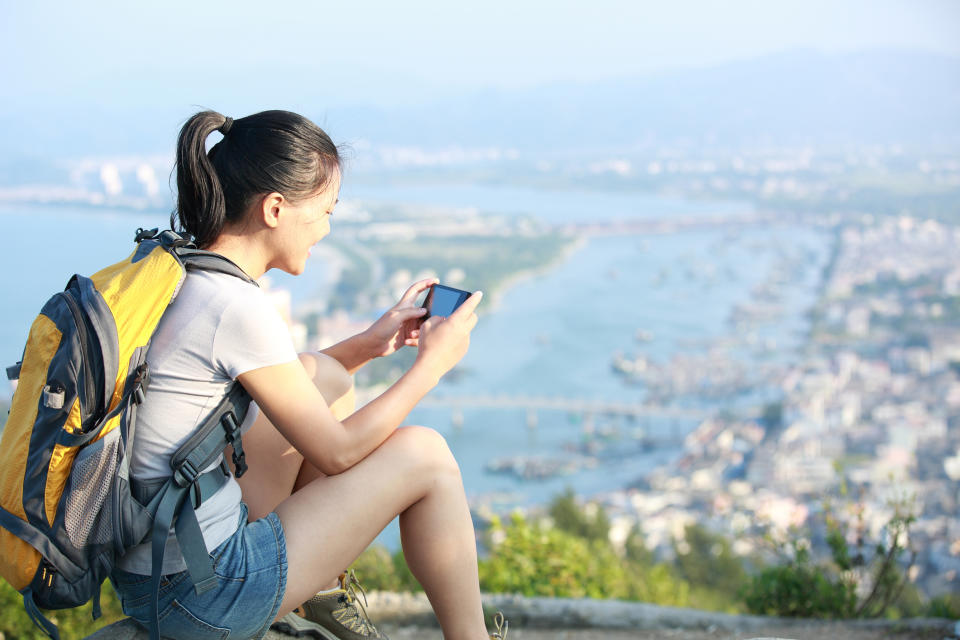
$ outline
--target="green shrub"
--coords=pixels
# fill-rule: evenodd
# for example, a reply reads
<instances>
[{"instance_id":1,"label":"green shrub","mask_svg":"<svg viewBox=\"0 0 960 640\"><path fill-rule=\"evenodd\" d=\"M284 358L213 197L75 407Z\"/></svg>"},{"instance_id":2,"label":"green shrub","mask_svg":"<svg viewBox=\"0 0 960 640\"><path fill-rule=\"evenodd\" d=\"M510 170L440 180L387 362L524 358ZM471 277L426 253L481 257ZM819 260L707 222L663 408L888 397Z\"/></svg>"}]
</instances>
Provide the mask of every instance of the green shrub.
<instances>
[{"instance_id":1,"label":"green shrub","mask_svg":"<svg viewBox=\"0 0 960 640\"><path fill-rule=\"evenodd\" d=\"M753 577L741 593L750 613L783 616L810 617L848 617L854 613L856 602L856 585L844 580L836 580L825 568L811 564L808 549L797 540L792 540L793 557L784 564L762 570L759 575Z\"/></svg>"},{"instance_id":2,"label":"green shrub","mask_svg":"<svg viewBox=\"0 0 960 640\"><path fill-rule=\"evenodd\" d=\"M685 528L683 541L674 541L674 550L676 554L676 564L680 576L692 584L730 594L736 594L744 585L746 578L743 562L732 550L731 542L720 534L714 533L699 524L689 524Z\"/></svg>"},{"instance_id":3,"label":"green shrub","mask_svg":"<svg viewBox=\"0 0 960 640\"><path fill-rule=\"evenodd\" d=\"M479 562L481 587L485 591L515 593L531 596L613 598L627 597L627 576L622 563L607 543L583 539L559 529L529 523L523 516L516 514L508 527L503 527L497 519L490 528L493 536L503 533L503 540L494 546L488 558Z\"/></svg>"},{"instance_id":4,"label":"green shrub","mask_svg":"<svg viewBox=\"0 0 960 640\"><path fill-rule=\"evenodd\" d=\"M496 518L491 527L491 537L496 540L488 557L480 562L481 587L484 591L514 593L530 596L609 598L640 600L682 607L688 603L689 586L675 576L670 568L664 565L643 566L617 554L607 540L589 540L558 528L530 522L516 513L506 527Z\"/></svg>"},{"instance_id":5,"label":"green shrub","mask_svg":"<svg viewBox=\"0 0 960 640\"><path fill-rule=\"evenodd\" d=\"M557 528L578 537L584 538L588 540L609 541L610 522L602 506L597 506L594 512L588 515L587 511L579 506L575 494L571 488L567 488L564 494L555 497L552 501L549 508L549 514Z\"/></svg>"},{"instance_id":6,"label":"green shrub","mask_svg":"<svg viewBox=\"0 0 960 640\"><path fill-rule=\"evenodd\" d=\"M855 507L856 518L850 523L842 523L834 518L829 504L825 509L826 543L830 550L830 559L815 564L811 559L809 547L795 530L785 545L785 561L777 566L765 568L751 579L741 594L749 611L754 613L790 616L832 618L859 617L895 617L918 614L922 606L916 588L908 588L906 575L916 556L911 551L904 567L909 529L915 518L907 513L906 502L896 503L894 515L884 528L879 542L872 544L867 543L862 506ZM851 536L857 541L852 547L847 541Z\"/></svg>"},{"instance_id":7,"label":"green shrub","mask_svg":"<svg viewBox=\"0 0 960 640\"><path fill-rule=\"evenodd\" d=\"M101 599L102 617L94 621L91 614L92 605L88 604L78 608L52 611L43 611L45 615L58 626L62 638L82 638L124 617L115 593L109 582L105 582L101 589ZM10 640L46 640L47 636L36 627L27 615L23 607L22 596L4 580L0 578L0 635Z\"/></svg>"},{"instance_id":8,"label":"green shrub","mask_svg":"<svg viewBox=\"0 0 960 640\"><path fill-rule=\"evenodd\" d=\"M939 596L931 600L926 610L925 614L930 617L937 617L953 619L960 619L960 594L956 593L952 593Z\"/></svg>"},{"instance_id":9,"label":"green shrub","mask_svg":"<svg viewBox=\"0 0 960 640\"><path fill-rule=\"evenodd\" d=\"M351 566L364 586L365 590L373 590L399 592L411 592L422 591L421 587L408 568L402 551L397 551L392 554L384 547L380 545L374 545L365 550L361 555Z\"/></svg>"}]
</instances>

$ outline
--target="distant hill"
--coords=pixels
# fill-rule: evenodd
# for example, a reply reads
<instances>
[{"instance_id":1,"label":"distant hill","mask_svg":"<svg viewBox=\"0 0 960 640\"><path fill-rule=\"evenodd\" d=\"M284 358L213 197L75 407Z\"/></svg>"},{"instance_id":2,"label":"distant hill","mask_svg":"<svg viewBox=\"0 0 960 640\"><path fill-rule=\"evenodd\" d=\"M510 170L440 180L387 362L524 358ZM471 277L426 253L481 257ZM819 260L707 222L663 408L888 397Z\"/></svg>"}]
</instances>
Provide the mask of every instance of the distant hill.
<instances>
[{"instance_id":1,"label":"distant hill","mask_svg":"<svg viewBox=\"0 0 960 640\"><path fill-rule=\"evenodd\" d=\"M522 90L479 90L411 107L325 107L336 88L305 82L302 68L285 81L295 89L292 105L325 126L337 140L436 147L453 145L510 147L532 151L575 151L687 144L691 145L901 143L906 145L960 147L960 58L908 50L882 50L837 54L800 50L703 68L582 84L556 84ZM250 86L227 85L192 87L155 73L151 77L117 78L117 96L66 95L56 102L20 96L14 104L0 105L0 155L41 159L63 155L170 152L180 122L201 105L223 109L264 108L250 99ZM284 81L282 68L270 71Z\"/></svg>"},{"instance_id":2,"label":"distant hill","mask_svg":"<svg viewBox=\"0 0 960 640\"><path fill-rule=\"evenodd\" d=\"M698 69L579 85L555 85L522 91L487 91L456 98L425 108L393 111L359 110L353 113L331 112L328 117L336 132L338 124L371 140L428 144L497 145L533 149L569 150L642 145L715 142L719 144L788 144L897 143L923 145L960 142L960 59L935 54L887 50L871 52L828 55L810 51L797 51L721 65L711 69Z\"/></svg>"}]
</instances>

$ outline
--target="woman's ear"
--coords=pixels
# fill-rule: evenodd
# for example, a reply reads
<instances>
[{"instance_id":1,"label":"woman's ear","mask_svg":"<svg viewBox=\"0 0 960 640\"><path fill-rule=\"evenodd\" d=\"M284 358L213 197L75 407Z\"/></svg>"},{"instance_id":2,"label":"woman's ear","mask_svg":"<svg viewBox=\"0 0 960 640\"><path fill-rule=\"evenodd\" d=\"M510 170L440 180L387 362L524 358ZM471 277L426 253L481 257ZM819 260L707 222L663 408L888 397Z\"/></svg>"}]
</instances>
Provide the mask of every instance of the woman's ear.
<instances>
[{"instance_id":1,"label":"woman's ear","mask_svg":"<svg viewBox=\"0 0 960 640\"><path fill-rule=\"evenodd\" d=\"M282 194L275 192L267 195L262 198L260 215L265 225L269 228L275 228L279 223L280 214L286 203Z\"/></svg>"}]
</instances>

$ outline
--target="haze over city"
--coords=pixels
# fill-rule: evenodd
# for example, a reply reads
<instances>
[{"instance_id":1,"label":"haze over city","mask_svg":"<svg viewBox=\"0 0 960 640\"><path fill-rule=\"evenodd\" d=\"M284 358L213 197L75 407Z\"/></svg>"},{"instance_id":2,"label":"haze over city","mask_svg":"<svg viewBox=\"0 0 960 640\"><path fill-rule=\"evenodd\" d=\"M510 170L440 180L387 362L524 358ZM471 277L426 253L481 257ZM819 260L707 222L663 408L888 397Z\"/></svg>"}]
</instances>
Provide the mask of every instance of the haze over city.
<instances>
[{"instance_id":1,"label":"haze over city","mask_svg":"<svg viewBox=\"0 0 960 640\"><path fill-rule=\"evenodd\" d=\"M818 559L829 556L827 502L834 500L849 541L885 538L901 507L913 510L909 540L916 557L897 565L912 586L898 616L942 615L928 604L960 593L960 142L960 3L952 1L764 1L391 3L189 3L2 3L0 26L0 220L12 246L0 256L0 269L25 275L0 282L0 356L14 363L36 310L74 271L89 273L130 251L134 228L165 225L173 203L172 167L175 136L186 117L207 107L236 118L264 109L290 109L311 117L345 148L343 185L330 236L316 247L303 277L271 273L265 283L300 349L322 348L367 327L414 279L429 277L486 294L470 353L408 418L441 431L459 460L476 522L483 528L516 511L536 523L566 487L610 517L605 537L619 551L636 535L653 558L676 573L688 526L704 526L752 570L770 560L769 535L800 531ZM361 400L381 392L414 358L410 349L366 367L354 377ZM728 588L715 608L744 612L749 608ZM394 549L399 535L390 528L379 542Z\"/></svg>"}]
</instances>

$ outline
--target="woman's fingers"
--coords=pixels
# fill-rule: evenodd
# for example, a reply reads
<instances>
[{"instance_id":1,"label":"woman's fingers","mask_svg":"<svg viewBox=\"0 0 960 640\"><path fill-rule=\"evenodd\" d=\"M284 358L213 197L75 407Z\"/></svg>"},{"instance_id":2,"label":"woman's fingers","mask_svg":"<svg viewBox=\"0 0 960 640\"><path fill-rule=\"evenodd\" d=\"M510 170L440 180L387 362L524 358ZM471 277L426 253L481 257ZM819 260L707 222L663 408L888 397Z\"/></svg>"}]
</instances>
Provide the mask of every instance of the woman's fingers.
<instances>
[{"instance_id":1,"label":"woman's fingers","mask_svg":"<svg viewBox=\"0 0 960 640\"><path fill-rule=\"evenodd\" d=\"M439 283L439 278L428 278L419 281L410 286L401 298L399 304L408 303L412 304L418 295L433 285Z\"/></svg>"},{"instance_id":2,"label":"woman's fingers","mask_svg":"<svg viewBox=\"0 0 960 640\"><path fill-rule=\"evenodd\" d=\"M397 316L401 322L405 322L411 320L422 317L426 314L426 309L419 307L407 307L409 308L398 309L396 312Z\"/></svg>"},{"instance_id":3,"label":"woman's fingers","mask_svg":"<svg viewBox=\"0 0 960 640\"><path fill-rule=\"evenodd\" d=\"M475 292L465 301L451 314L450 318L462 318L464 319L473 316L476 309L482 299L483 295L482 291ZM473 318L473 324L477 323L475 315ZM471 330L473 325L470 325Z\"/></svg>"}]
</instances>

